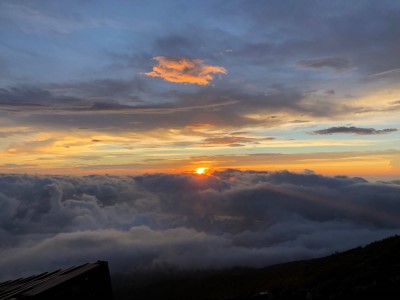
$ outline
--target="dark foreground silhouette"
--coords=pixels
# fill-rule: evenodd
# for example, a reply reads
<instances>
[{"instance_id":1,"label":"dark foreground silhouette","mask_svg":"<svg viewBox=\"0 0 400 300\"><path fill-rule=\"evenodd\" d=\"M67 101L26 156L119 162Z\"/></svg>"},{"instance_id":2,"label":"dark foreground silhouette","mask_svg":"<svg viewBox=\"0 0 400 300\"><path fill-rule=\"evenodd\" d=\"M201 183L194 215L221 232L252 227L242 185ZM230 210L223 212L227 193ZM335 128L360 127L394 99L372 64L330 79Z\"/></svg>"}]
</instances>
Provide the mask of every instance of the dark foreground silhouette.
<instances>
[{"instance_id":1,"label":"dark foreground silhouette","mask_svg":"<svg viewBox=\"0 0 400 300\"><path fill-rule=\"evenodd\" d=\"M108 263L104 261L98 261L94 263L89 263L64 269L57 270L27 277L10 280L0 283L0 300L15 300L19 299L42 300L68 300L72 299L81 300L95 300L99 299L112 300L112 292L108 267Z\"/></svg>"},{"instance_id":2,"label":"dark foreground silhouette","mask_svg":"<svg viewBox=\"0 0 400 300\"><path fill-rule=\"evenodd\" d=\"M395 236L371 244L364 247L360 247L347 251L316 259L281 264L260 269L248 269L238 268L220 271L206 271L179 273L166 271L155 274L138 274L130 276L115 276L112 281L116 299L229 299L233 300L250 299L365 299L400 299L400 236Z\"/></svg>"}]
</instances>

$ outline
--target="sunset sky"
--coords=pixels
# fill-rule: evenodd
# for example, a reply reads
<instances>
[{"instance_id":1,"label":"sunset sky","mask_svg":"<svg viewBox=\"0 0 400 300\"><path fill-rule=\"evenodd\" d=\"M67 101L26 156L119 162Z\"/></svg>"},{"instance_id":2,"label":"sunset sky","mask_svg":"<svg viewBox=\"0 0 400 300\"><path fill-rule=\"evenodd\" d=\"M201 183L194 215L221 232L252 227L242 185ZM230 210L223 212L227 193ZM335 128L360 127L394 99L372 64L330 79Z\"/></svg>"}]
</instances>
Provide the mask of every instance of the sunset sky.
<instances>
[{"instance_id":1,"label":"sunset sky","mask_svg":"<svg viewBox=\"0 0 400 300\"><path fill-rule=\"evenodd\" d=\"M244 170L287 170L293 172L313 171L319 174L399 177L400 171L400 1L394 1L162 1L36 1L0 0L0 173L59 174L88 174L193 173L198 167L214 171L230 168Z\"/></svg>"},{"instance_id":2,"label":"sunset sky","mask_svg":"<svg viewBox=\"0 0 400 300\"><path fill-rule=\"evenodd\" d=\"M158 270L167 267L198 270L245 266L258 267L295 260L319 257L368 243L400 233L400 1L298 0L105 1L101 0L0 0L0 281L100 260L109 261L111 273Z\"/></svg>"}]
</instances>

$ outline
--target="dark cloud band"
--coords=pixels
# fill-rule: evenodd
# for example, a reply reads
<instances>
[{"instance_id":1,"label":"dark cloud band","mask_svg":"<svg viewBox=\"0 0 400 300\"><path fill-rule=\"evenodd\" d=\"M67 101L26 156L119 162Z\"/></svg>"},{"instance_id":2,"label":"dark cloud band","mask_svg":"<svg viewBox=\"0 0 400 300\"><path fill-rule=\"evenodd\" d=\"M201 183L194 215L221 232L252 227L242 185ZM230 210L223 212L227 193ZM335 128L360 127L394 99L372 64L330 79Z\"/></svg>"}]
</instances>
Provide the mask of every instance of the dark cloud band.
<instances>
[{"instance_id":1,"label":"dark cloud band","mask_svg":"<svg viewBox=\"0 0 400 300\"><path fill-rule=\"evenodd\" d=\"M333 127L325 129L314 131L313 130L312 134L319 135L326 135L342 133L348 134L369 135L374 135L385 134L397 131L398 130L394 128L382 129L381 130L370 128L348 127Z\"/></svg>"}]
</instances>

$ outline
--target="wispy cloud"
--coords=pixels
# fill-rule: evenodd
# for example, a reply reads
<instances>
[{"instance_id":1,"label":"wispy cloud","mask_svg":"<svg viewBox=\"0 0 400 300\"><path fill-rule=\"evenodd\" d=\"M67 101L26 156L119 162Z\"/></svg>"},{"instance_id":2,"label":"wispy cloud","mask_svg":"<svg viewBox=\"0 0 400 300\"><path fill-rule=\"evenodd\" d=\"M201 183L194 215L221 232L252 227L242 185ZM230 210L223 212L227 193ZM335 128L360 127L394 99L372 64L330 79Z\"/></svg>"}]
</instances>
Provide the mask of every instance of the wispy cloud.
<instances>
[{"instance_id":1,"label":"wispy cloud","mask_svg":"<svg viewBox=\"0 0 400 300\"><path fill-rule=\"evenodd\" d=\"M341 57L327 57L329 58L324 58L305 60L301 60L297 62L297 67L317 69L328 68L329 68L339 72L341 71L345 71L352 68L351 63L349 60Z\"/></svg>"},{"instance_id":2,"label":"wispy cloud","mask_svg":"<svg viewBox=\"0 0 400 300\"><path fill-rule=\"evenodd\" d=\"M272 140L276 139L272 137L264 138L258 138L248 137L233 135L219 135L215 136L209 137L203 140L203 142L199 145L210 146L229 146L233 147L238 146L244 146L244 144L257 144L261 141L268 140Z\"/></svg>"},{"instance_id":3,"label":"wispy cloud","mask_svg":"<svg viewBox=\"0 0 400 300\"><path fill-rule=\"evenodd\" d=\"M125 27L119 22L110 18L101 18L85 17L81 14L62 14L45 10L40 8L40 5L37 6L33 3L16 3L17 1L6 3L0 3L0 10L3 12L2 17L3 17L25 33L36 34L54 33L61 34L70 34L76 31L89 28L107 28L120 29Z\"/></svg>"},{"instance_id":4,"label":"wispy cloud","mask_svg":"<svg viewBox=\"0 0 400 300\"><path fill-rule=\"evenodd\" d=\"M396 75L400 75L400 68L395 68L397 69L392 69L385 71L377 73L371 74L370 77L376 77L385 76Z\"/></svg>"},{"instance_id":5,"label":"wispy cloud","mask_svg":"<svg viewBox=\"0 0 400 300\"><path fill-rule=\"evenodd\" d=\"M370 128L348 127L332 127L330 128L324 129L311 132L311 134L318 135L327 135L339 133L353 134L364 135L374 135L385 134L397 131L398 129L393 128L383 129L379 130L379 129Z\"/></svg>"},{"instance_id":6,"label":"wispy cloud","mask_svg":"<svg viewBox=\"0 0 400 300\"><path fill-rule=\"evenodd\" d=\"M153 67L152 71L144 74L153 77L159 77L169 82L194 84L201 85L208 85L214 78L213 73L219 73L226 74L227 72L225 68L218 66L207 65L200 59L181 58L158 56L153 58L159 63Z\"/></svg>"}]
</instances>

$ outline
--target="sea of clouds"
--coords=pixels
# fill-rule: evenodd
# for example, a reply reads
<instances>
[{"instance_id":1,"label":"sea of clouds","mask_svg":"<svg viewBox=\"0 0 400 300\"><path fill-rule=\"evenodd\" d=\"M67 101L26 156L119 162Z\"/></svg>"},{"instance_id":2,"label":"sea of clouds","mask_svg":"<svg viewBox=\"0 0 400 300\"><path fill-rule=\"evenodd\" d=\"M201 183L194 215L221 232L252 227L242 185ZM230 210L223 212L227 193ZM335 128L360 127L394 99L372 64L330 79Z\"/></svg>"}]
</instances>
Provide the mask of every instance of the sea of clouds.
<instances>
[{"instance_id":1,"label":"sea of clouds","mask_svg":"<svg viewBox=\"0 0 400 300\"><path fill-rule=\"evenodd\" d=\"M380 182L369 182L365 179L342 176L330 177L318 175L308 171L304 173L278 172L260 172L228 170L221 172L215 172L213 176L200 176L188 174L152 174L126 177L108 176L66 176L0 175L0 281L98 260L107 260L112 273L174 268L180 270L220 268L239 266L259 267L286 261L317 257L361 245L400 233L400 181Z\"/></svg>"}]
</instances>

